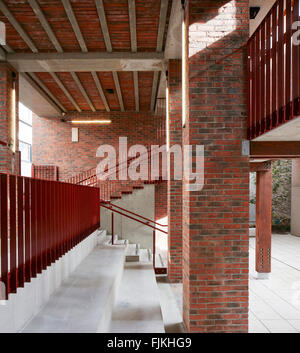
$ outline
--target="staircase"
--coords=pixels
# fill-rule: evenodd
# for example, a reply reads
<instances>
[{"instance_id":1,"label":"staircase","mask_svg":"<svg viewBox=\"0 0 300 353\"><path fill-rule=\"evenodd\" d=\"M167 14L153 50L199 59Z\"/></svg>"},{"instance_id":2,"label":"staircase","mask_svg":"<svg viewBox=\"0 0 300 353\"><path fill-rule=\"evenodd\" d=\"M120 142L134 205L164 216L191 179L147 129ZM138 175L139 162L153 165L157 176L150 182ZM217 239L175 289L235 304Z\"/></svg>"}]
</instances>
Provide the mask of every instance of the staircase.
<instances>
[{"instance_id":1,"label":"staircase","mask_svg":"<svg viewBox=\"0 0 300 353\"><path fill-rule=\"evenodd\" d=\"M112 245L112 236L107 234L106 230L100 230L97 235L98 243L89 255L79 265L62 284L60 288L52 295L46 304L23 328L20 332L31 333L122 333L165 333L158 287L149 250L140 249L138 245L130 244L125 240L121 240L114 236L114 245Z\"/></svg>"}]
</instances>

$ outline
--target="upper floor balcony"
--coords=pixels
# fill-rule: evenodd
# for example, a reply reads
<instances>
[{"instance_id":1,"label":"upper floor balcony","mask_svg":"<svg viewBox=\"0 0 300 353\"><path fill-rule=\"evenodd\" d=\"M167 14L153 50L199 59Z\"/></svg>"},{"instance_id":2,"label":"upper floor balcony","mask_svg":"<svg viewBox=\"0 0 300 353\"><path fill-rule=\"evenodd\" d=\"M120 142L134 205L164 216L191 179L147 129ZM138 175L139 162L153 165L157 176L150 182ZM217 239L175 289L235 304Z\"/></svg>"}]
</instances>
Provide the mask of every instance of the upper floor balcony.
<instances>
[{"instance_id":1,"label":"upper floor balcony","mask_svg":"<svg viewBox=\"0 0 300 353\"><path fill-rule=\"evenodd\" d=\"M267 140L272 141L279 140L294 141L299 140L300 117L300 70L299 66L300 52L300 33L299 0L277 0L261 23L250 38L247 45L248 61L248 139Z\"/></svg>"}]
</instances>

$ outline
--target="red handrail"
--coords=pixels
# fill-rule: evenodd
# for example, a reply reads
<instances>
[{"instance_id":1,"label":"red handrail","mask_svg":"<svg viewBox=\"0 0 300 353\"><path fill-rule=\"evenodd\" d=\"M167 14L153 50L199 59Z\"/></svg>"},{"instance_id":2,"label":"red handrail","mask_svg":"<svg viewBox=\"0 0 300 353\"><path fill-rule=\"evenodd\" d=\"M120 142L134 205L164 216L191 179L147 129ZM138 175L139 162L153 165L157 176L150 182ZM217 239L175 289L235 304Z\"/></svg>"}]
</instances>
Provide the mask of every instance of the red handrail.
<instances>
[{"instance_id":1,"label":"red handrail","mask_svg":"<svg viewBox=\"0 0 300 353\"><path fill-rule=\"evenodd\" d=\"M119 209L126 212L143 219L158 226L162 227L166 227L169 225L164 225L154 221L150 219L133 212L121 207L111 203L111 202L103 200L101 200L100 203L104 203Z\"/></svg>"},{"instance_id":2,"label":"red handrail","mask_svg":"<svg viewBox=\"0 0 300 353\"><path fill-rule=\"evenodd\" d=\"M144 222L139 219L133 217L120 211L113 209L114 208L110 206L106 206L106 202L100 202L100 207L103 207L115 213L117 213L128 218L137 222L153 229L161 232L165 234L168 234L168 232L160 229L146 222ZM138 217L142 217L143 216L137 215ZM154 222L153 220L152 222Z\"/></svg>"},{"instance_id":3,"label":"red handrail","mask_svg":"<svg viewBox=\"0 0 300 353\"><path fill-rule=\"evenodd\" d=\"M2 141L0 141L0 145L7 146L7 143L6 143Z\"/></svg>"},{"instance_id":4,"label":"red handrail","mask_svg":"<svg viewBox=\"0 0 300 353\"><path fill-rule=\"evenodd\" d=\"M120 214L120 215L144 225L148 227L153 229L153 267L156 274L166 274L167 272L167 268L165 267L156 267L156 237L155 232L156 230L165 234L168 235L168 232L160 229L150 224L142 221L141 220L128 215L120 211L113 209L113 207L106 205L109 204L115 206L116 206L105 201L101 201L103 202L100 202L100 208L103 207L111 211L112 212L111 216L112 244L113 246L114 244L114 213ZM143 216L139 215L127 210L125 210L126 212L131 213L137 216L138 217L144 218ZM150 220L151 222L156 223L156 222Z\"/></svg>"}]
</instances>

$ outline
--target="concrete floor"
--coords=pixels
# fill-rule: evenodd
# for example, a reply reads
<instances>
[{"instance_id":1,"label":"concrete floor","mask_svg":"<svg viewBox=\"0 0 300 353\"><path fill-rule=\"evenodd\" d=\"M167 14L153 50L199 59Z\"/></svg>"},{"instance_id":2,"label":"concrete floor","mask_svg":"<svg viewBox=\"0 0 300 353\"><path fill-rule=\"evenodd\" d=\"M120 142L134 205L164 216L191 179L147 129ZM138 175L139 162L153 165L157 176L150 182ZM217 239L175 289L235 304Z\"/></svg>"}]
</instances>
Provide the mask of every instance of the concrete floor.
<instances>
[{"instance_id":1,"label":"concrete floor","mask_svg":"<svg viewBox=\"0 0 300 353\"><path fill-rule=\"evenodd\" d=\"M274 234L272 237L272 274L268 280L257 280L255 277L255 238L250 238L250 296L249 333L300 333L300 238L289 235L284 235ZM172 290L172 294L177 303L177 315L174 317L169 309L165 311L164 320L166 325L166 332L179 332L182 328L182 316L178 317L178 313L182 313L182 285L168 285ZM165 288L164 291L170 290ZM161 285L159 285L161 293ZM162 304L163 312L164 314L164 309Z\"/></svg>"}]
</instances>

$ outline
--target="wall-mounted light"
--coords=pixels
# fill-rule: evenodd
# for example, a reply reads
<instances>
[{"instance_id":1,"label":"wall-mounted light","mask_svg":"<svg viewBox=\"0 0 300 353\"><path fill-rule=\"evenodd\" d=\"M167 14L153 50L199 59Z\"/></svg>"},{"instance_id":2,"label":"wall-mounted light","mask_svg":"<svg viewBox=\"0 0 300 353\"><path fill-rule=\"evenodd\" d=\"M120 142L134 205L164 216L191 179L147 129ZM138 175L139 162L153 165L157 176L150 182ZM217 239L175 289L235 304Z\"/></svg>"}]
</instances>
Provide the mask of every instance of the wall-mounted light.
<instances>
[{"instance_id":1,"label":"wall-mounted light","mask_svg":"<svg viewBox=\"0 0 300 353\"><path fill-rule=\"evenodd\" d=\"M110 120L72 120L71 123L74 124L111 124L112 121Z\"/></svg>"}]
</instances>

